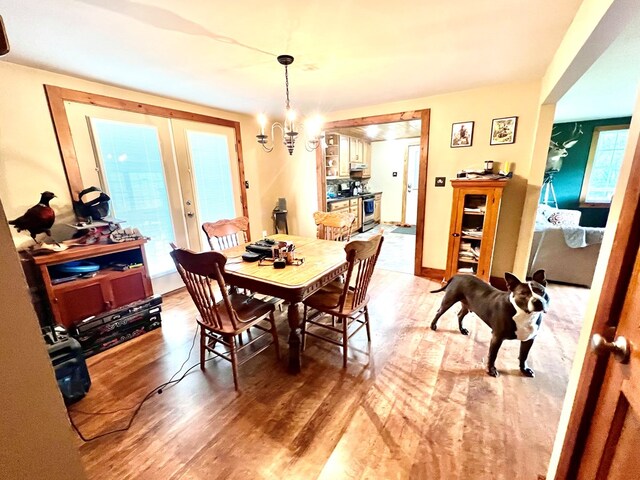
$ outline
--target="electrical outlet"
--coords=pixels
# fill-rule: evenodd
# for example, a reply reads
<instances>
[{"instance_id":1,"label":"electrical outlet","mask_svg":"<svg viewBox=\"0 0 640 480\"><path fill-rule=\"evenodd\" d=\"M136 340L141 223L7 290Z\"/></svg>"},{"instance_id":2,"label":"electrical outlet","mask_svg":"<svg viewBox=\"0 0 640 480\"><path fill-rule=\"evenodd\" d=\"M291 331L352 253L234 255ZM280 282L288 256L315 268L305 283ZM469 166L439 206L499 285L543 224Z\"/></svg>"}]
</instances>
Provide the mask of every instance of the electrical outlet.
<instances>
[{"instance_id":1,"label":"electrical outlet","mask_svg":"<svg viewBox=\"0 0 640 480\"><path fill-rule=\"evenodd\" d=\"M435 180L435 186L438 187L444 187L446 184L446 177L436 177Z\"/></svg>"},{"instance_id":2,"label":"electrical outlet","mask_svg":"<svg viewBox=\"0 0 640 480\"><path fill-rule=\"evenodd\" d=\"M393 177L397 177L398 176L398 172L393 172L392 175Z\"/></svg>"}]
</instances>

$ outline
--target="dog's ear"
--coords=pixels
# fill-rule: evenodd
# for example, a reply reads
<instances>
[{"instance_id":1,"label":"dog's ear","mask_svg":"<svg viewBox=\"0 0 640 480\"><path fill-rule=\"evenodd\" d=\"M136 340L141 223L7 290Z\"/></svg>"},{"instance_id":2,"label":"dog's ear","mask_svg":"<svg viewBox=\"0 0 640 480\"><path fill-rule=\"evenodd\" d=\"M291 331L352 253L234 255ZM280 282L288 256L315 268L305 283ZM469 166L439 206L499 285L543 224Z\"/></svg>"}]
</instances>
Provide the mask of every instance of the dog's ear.
<instances>
[{"instance_id":1,"label":"dog's ear","mask_svg":"<svg viewBox=\"0 0 640 480\"><path fill-rule=\"evenodd\" d=\"M533 274L532 279L538 283L546 287L547 283L545 274L545 270L541 269L539 270L538 270Z\"/></svg>"},{"instance_id":2,"label":"dog's ear","mask_svg":"<svg viewBox=\"0 0 640 480\"><path fill-rule=\"evenodd\" d=\"M512 273L506 272L505 274L505 278L509 291L514 291L515 288L521 283L519 279L514 275Z\"/></svg>"}]
</instances>

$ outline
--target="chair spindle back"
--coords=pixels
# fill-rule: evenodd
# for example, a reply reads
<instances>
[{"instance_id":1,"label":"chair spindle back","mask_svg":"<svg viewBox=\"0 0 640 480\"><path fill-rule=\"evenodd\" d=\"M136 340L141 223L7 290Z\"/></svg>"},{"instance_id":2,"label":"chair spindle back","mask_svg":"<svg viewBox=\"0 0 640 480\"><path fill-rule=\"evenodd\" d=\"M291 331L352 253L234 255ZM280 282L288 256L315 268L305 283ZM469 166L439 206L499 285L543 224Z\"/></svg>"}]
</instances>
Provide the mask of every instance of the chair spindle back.
<instances>
[{"instance_id":1,"label":"chair spindle back","mask_svg":"<svg viewBox=\"0 0 640 480\"><path fill-rule=\"evenodd\" d=\"M248 231L249 221L247 217L238 217L233 219L224 219L213 222L207 222L203 223L202 228L206 235L212 250L222 250L247 242L247 237L246 232Z\"/></svg>"},{"instance_id":2,"label":"chair spindle back","mask_svg":"<svg viewBox=\"0 0 640 480\"><path fill-rule=\"evenodd\" d=\"M378 234L365 241L352 241L345 246L345 250L347 254L348 268L345 281L345 288L339 301L340 310L346 308L357 309L365 301L369 284L379 255L384 238L382 234ZM357 271L354 286L350 287L352 277L357 267ZM352 293L351 305L346 305L349 291L353 292Z\"/></svg>"},{"instance_id":3,"label":"chair spindle back","mask_svg":"<svg viewBox=\"0 0 640 480\"><path fill-rule=\"evenodd\" d=\"M322 212L318 211L313 214L317 229L317 237L320 239L340 241L350 241L351 230L356 218L354 214L346 212Z\"/></svg>"},{"instance_id":4,"label":"chair spindle back","mask_svg":"<svg viewBox=\"0 0 640 480\"><path fill-rule=\"evenodd\" d=\"M222 297L224 306L227 310L228 318L232 321L233 328L237 328L237 317L229 298L222 273L226 262L226 257L220 253L214 251L198 253L182 249L175 249L170 253L182 279L200 314L202 321L213 330L222 330L223 326L220 309L223 305L218 305L215 296L216 289L213 284L215 283Z\"/></svg>"}]
</instances>

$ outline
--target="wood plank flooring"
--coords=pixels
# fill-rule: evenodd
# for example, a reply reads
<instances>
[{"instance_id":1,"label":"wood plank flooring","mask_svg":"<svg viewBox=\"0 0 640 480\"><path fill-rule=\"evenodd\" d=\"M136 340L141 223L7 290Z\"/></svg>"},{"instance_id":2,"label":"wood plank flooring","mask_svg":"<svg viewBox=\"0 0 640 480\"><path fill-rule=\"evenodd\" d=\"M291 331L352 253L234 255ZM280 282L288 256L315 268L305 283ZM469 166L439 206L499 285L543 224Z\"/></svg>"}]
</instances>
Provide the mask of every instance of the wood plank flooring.
<instances>
[{"instance_id":1,"label":"wood plank flooring","mask_svg":"<svg viewBox=\"0 0 640 480\"><path fill-rule=\"evenodd\" d=\"M438 285L428 280L380 269L373 276L370 307L373 338L369 354L364 330L352 338L348 370L341 369L341 349L310 337L303 358L303 372L295 377L286 372L286 355L277 363L272 347L239 368L241 393L235 392L229 363L210 360L204 373L197 368L179 384L150 399L142 408L130 430L78 445L89 477L99 479L225 479L229 478L328 479L533 479L546 471L584 310L588 289L551 285L552 306L530 355L530 366L537 372L534 379L522 377L518 370L518 342L505 342L498 357L499 379L489 377L484 370L490 336L489 328L472 315L465 322L471 333L468 338L457 332L456 306L441 319L437 333L428 329L443 294L429 294ZM166 297L162 328L87 360L93 384L87 397L71 407L73 417L86 437L125 425L133 410L118 410L136 405L150 389L169 379L186 358L194 333L194 306L185 291ZM284 352L288 332L285 314L280 314L279 329ZM197 363L197 345L187 365ZM116 412L88 416L80 412Z\"/></svg>"}]
</instances>

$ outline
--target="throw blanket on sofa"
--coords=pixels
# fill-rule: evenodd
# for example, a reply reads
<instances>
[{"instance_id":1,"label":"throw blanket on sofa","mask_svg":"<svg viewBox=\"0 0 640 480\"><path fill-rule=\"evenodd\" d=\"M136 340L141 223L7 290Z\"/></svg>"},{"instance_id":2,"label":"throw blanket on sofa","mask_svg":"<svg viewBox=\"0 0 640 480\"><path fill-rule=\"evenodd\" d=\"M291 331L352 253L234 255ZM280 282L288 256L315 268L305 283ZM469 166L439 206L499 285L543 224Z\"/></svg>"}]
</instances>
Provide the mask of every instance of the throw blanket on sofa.
<instances>
[{"instance_id":1,"label":"throw blanket on sofa","mask_svg":"<svg viewBox=\"0 0 640 480\"><path fill-rule=\"evenodd\" d=\"M604 232L604 228L576 226L563 226L562 229L567 246L571 248L581 248L589 245L602 243Z\"/></svg>"}]
</instances>

